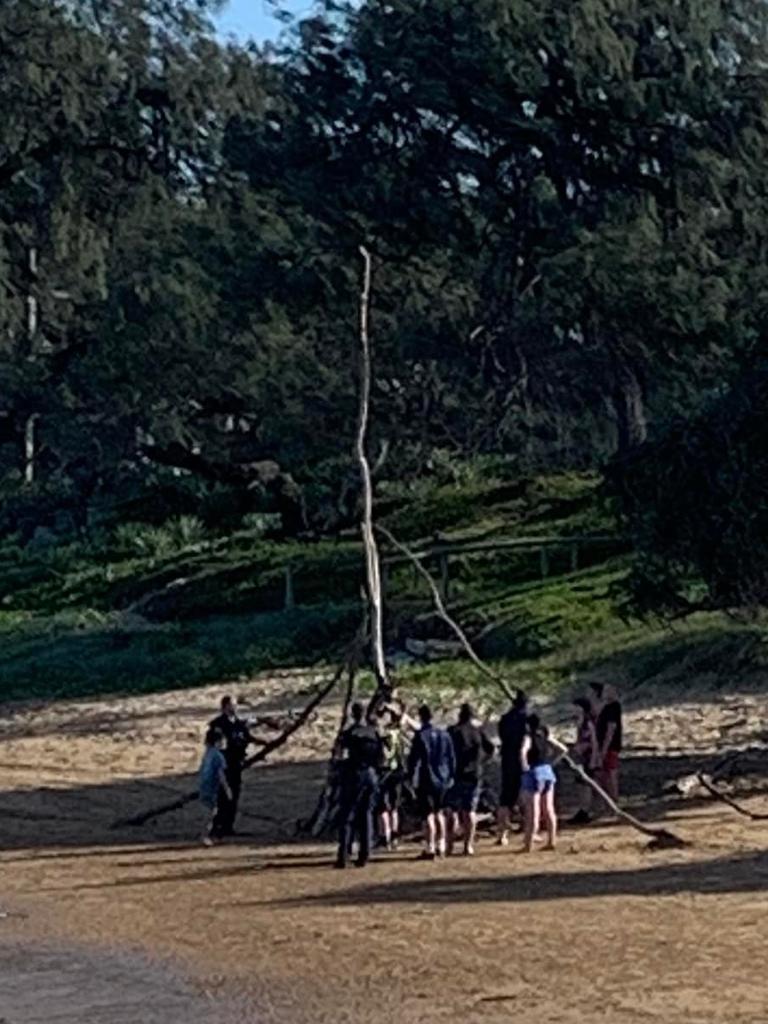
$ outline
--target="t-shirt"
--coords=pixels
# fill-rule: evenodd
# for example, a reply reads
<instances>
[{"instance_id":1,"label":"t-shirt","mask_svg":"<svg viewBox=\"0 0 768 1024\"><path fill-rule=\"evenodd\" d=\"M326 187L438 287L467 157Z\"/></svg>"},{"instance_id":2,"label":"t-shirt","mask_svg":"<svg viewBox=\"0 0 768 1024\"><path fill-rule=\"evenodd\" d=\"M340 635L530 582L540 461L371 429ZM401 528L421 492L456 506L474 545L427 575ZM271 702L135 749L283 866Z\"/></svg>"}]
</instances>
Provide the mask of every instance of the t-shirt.
<instances>
[{"instance_id":1,"label":"t-shirt","mask_svg":"<svg viewBox=\"0 0 768 1024\"><path fill-rule=\"evenodd\" d=\"M456 760L456 770L455 781L459 783L478 784L481 780L484 763L493 753L494 748L492 744L480 729L470 723L453 725L448 732L453 744Z\"/></svg>"},{"instance_id":2,"label":"t-shirt","mask_svg":"<svg viewBox=\"0 0 768 1024\"><path fill-rule=\"evenodd\" d=\"M608 727L612 722L616 727L609 745L609 750L617 752L622 751L623 735L622 710L619 701L611 701L602 708L597 716L596 727L598 742L602 747L608 731Z\"/></svg>"},{"instance_id":3,"label":"t-shirt","mask_svg":"<svg viewBox=\"0 0 768 1024\"><path fill-rule=\"evenodd\" d=\"M500 718L498 730L501 746L502 773L515 773L521 771L520 760L520 753L523 741L527 732L527 711L523 709L512 708Z\"/></svg>"},{"instance_id":4,"label":"t-shirt","mask_svg":"<svg viewBox=\"0 0 768 1024\"><path fill-rule=\"evenodd\" d=\"M455 777L456 761L454 746L446 732L431 725L427 725L421 728L415 735L411 749L408 766L410 775L415 776L420 789L428 788L441 789L451 786Z\"/></svg>"},{"instance_id":5,"label":"t-shirt","mask_svg":"<svg viewBox=\"0 0 768 1024\"><path fill-rule=\"evenodd\" d=\"M343 733L341 739L341 747L347 754L347 765L351 771L360 771L380 767L383 759L383 751L381 739L372 726L361 723L352 726Z\"/></svg>"},{"instance_id":6,"label":"t-shirt","mask_svg":"<svg viewBox=\"0 0 768 1024\"><path fill-rule=\"evenodd\" d=\"M389 771L398 771L403 768L404 756L404 738L401 729L394 727L388 729L383 732L381 737L384 753L384 767Z\"/></svg>"},{"instance_id":7,"label":"t-shirt","mask_svg":"<svg viewBox=\"0 0 768 1024\"><path fill-rule=\"evenodd\" d=\"M226 762L223 753L217 747L207 747L203 756L199 772L199 798L208 804L216 801L220 784L220 774L226 767Z\"/></svg>"},{"instance_id":8,"label":"t-shirt","mask_svg":"<svg viewBox=\"0 0 768 1024\"><path fill-rule=\"evenodd\" d=\"M220 730L224 736L226 741L225 756L228 765L235 767L242 765L246 755L248 745L254 741L248 726L244 720L237 717L231 718L227 715L222 713L209 723L210 727Z\"/></svg>"}]
</instances>

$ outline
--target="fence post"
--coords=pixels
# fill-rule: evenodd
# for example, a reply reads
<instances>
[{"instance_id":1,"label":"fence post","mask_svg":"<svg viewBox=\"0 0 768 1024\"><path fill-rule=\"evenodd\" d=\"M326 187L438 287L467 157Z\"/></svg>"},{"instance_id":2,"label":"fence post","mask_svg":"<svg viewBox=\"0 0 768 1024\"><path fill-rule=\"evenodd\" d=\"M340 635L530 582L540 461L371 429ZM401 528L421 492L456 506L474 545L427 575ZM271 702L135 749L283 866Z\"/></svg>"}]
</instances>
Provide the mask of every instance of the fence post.
<instances>
[{"instance_id":1,"label":"fence post","mask_svg":"<svg viewBox=\"0 0 768 1024\"><path fill-rule=\"evenodd\" d=\"M578 542L572 544L571 549L571 571L575 573L578 569Z\"/></svg>"},{"instance_id":2,"label":"fence post","mask_svg":"<svg viewBox=\"0 0 768 1024\"><path fill-rule=\"evenodd\" d=\"M540 549L540 566L542 578L547 578L549 571L549 554L546 547L542 546Z\"/></svg>"},{"instance_id":3,"label":"fence post","mask_svg":"<svg viewBox=\"0 0 768 1024\"><path fill-rule=\"evenodd\" d=\"M440 559L441 591L441 595L444 601L449 601L450 596L449 558L447 554L441 554Z\"/></svg>"},{"instance_id":4,"label":"fence post","mask_svg":"<svg viewBox=\"0 0 768 1024\"><path fill-rule=\"evenodd\" d=\"M292 610L295 606L294 586L292 565L288 562L285 567L285 584L284 611Z\"/></svg>"}]
</instances>

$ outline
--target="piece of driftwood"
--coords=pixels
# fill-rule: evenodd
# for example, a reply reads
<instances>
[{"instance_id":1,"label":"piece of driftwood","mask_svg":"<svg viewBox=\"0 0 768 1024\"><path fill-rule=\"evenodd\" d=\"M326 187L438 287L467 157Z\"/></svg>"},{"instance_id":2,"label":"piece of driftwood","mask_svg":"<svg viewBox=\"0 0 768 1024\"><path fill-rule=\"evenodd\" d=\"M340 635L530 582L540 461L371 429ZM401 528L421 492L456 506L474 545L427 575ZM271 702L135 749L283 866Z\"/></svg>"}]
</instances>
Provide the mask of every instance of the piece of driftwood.
<instances>
[{"instance_id":1,"label":"piece of driftwood","mask_svg":"<svg viewBox=\"0 0 768 1024\"><path fill-rule=\"evenodd\" d=\"M549 741L558 752L558 759L563 761L577 776L581 782L593 790L616 815L636 830L651 838L650 848L657 849L686 847L688 843L675 834L664 828L653 827L645 824L625 810L621 808L597 782L587 774L581 766L569 755L567 747L550 734Z\"/></svg>"},{"instance_id":2,"label":"piece of driftwood","mask_svg":"<svg viewBox=\"0 0 768 1024\"><path fill-rule=\"evenodd\" d=\"M698 779L702 787L714 798L722 802L734 810L741 815L753 821L763 821L768 820L768 813L753 812L744 807L735 800L715 787L707 776L702 773L698 773Z\"/></svg>"},{"instance_id":3,"label":"piece of driftwood","mask_svg":"<svg viewBox=\"0 0 768 1024\"><path fill-rule=\"evenodd\" d=\"M359 396L358 425L355 450L360 471L362 495L362 510L360 526L364 549L371 638L371 657L378 690L370 708L378 702L379 696L387 698L391 689L388 678L384 649L383 603L380 562L373 522L373 491L372 474L367 454L367 442L369 426L372 367L369 329L372 280L372 262L370 252L362 245L359 250L363 263L363 273L359 312L359 334L360 342L359 365Z\"/></svg>"},{"instance_id":4,"label":"piece of driftwood","mask_svg":"<svg viewBox=\"0 0 768 1024\"><path fill-rule=\"evenodd\" d=\"M264 760L271 754L284 745L309 719L316 709L338 684L347 666L348 658L338 668L332 677L318 689L309 702L289 725L277 736L265 743L260 750L247 759L243 766L244 770ZM115 828L131 826L141 826L154 819L182 808L198 798L198 789L191 790L174 800L154 807L144 812L114 821L110 827Z\"/></svg>"},{"instance_id":5,"label":"piece of driftwood","mask_svg":"<svg viewBox=\"0 0 768 1024\"><path fill-rule=\"evenodd\" d=\"M395 547L410 559L428 584L430 588L437 613L453 631L473 664L487 677L494 681L509 699L513 699L513 692L506 680L487 666L477 654L463 630L447 611L436 583L419 558L404 544L396 539L389 531L382 527L378 527L379 531ZM559 758L573 770L582 782L596 792L616 815L643 834L651 838L650 847L654 849L677 848L688 845L685 841L667 829L648 826L618 806L602 787L583 770L570 756L566 746L550 735L550 741L558 752Z\"/></svg>"},{"instance_id":6,"label":"piece of driftwood","mask_svg":"<svg viewBox=\"0 0 768 1024\"><path fill-rule=\"evenodd\" d=\"M500 675L487 666L477 654L461 626L455 621L447 610L438 586L430 573L423 564L422 560L400 541L386 528L380 525L376 528L388 541L394 547L409 559L427 584L430 590L437 615L451 628L470 660L481 673L496 683L509 700L514 700L514 691L507 681Z\"/></svg>"}]
</instances>

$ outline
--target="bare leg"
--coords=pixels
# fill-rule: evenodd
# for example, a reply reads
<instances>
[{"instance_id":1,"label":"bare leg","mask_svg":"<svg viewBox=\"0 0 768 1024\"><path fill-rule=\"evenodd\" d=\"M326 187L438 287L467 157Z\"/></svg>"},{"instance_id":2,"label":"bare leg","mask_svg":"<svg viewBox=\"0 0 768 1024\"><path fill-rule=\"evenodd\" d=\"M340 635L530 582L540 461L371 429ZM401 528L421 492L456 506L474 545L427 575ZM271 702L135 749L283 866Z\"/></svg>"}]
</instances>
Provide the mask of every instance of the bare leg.
<instances>
[{"instance_id":1,"label":"bare leg","mask_svg":"<svg viewBox=\"0 0 768 1024\"><path fill-rule=\"evenodd\" d=\"M524 848L526 852L532 852L534 843L534 839L539 830L541 811L541 796L537 793L526 792L524 798L524 809L525 827Z\"/></svg>"},{"instance_id":2,"label":"bare leg","mask_svg":"<svg viewBox=\"0 0 768 1024\"><path fill-rule=\"evenodd\" d=\"M468 855L473 855L477 828L477 814L472 811L463 812L464 816L464 852Z\"/></svg>"},{"instance_id":3,"label":"bare leg","mask_svg":"<svg viewBox=\"0 0 768 1024\"><path fill-rule=\"evenodd\" d=\"M386 846L388 849L391 845L392 839L392 830L390 817L390 813L387 811L382 811L379 818L380 830Z\"/></svg>"},{"instance_id":4,"label":"bare leg","mask_svg":"<svg viewBox=\"0 0 768 1024\"><path fill-rule=\"evenodd\" d=\"M617 802L619 798L619 769L614 769L606 772L606 789L609 795Z\"/></svg>"},{"instance_id":5,"label":"bare leg","mask_svg":"<svg viewBox=\"0 0 768 1024\"><path fill-rule=\"evenodd\" d=\"M427 815L425 822L425 835L426 851L434 855L436 851L437 817L433 812Z\"/></svg>"},{"instance_id":6,"label":"bare leg","mask_svg":"<svg viewBox=\"0 0 768 1024\"><path fill-rule=\"evenodd\" d=\"M390 812L391 828L393 842L396 842L397 838L399 835L400 824L399 819L399 810L393 810Z\"/></svg>"},{"instance_id":7,"label":"bare leg","mask_svg":"<svg viewBox=\"0 0 768 1024\"><path fill-rule=\"evenodd\" d=\"M435 814L437 830L437 850L440 855L445 855L447 846L447 826L446 815L444 811L440 811Z\"/></svg>"},{"instance_id":8,"label":"bare leg","mask_svg":"<svg viewBox=\"0 0 768 1024\"><path fill-rule=\"evenodd\" d=\"M499 832L499 836L498 841L499 845L507 845L509 841L510 821L510 809L505 806L499 806L497 813L497 825Z\"/></svg>"},{"instance_id":9,"label":"bare leg","mask_svg":"<svg viewBox=\"0 0 768 1024\"><path fill-rule=\"evenodd\" d=\"M545 849L552 850L556 848L557 839L558 823L555 805L555 793L554 786L550 785L543 797L544 811L548 836L548 841Z\"/></svg>"}]
</instances>

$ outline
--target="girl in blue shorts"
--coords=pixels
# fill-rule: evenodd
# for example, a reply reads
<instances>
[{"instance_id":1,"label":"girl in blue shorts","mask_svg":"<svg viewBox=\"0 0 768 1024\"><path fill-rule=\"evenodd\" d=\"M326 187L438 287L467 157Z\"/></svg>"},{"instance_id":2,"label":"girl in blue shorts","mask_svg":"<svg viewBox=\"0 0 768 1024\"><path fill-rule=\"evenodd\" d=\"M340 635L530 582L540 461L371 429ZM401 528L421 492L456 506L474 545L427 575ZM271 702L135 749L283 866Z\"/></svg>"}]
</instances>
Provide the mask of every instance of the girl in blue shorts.
<instances>
[{"instance_id":1,"label":"girl in blue shorts","mask_svg":"<svg viewBox=\"0 0 768 1024\"><path fill-rule=\"evenodd\" d=\"M521 748L521 761L522 777L521 788L524 816L524 848L527 853L532 851L535 838L543 821L547 829L548 839L545 849L555 850L557 835L557 819L554 800L556 776L550 760L549 745L546 732L537 715L528 715L526 733Z\"/></svg>"}]
</instances>

